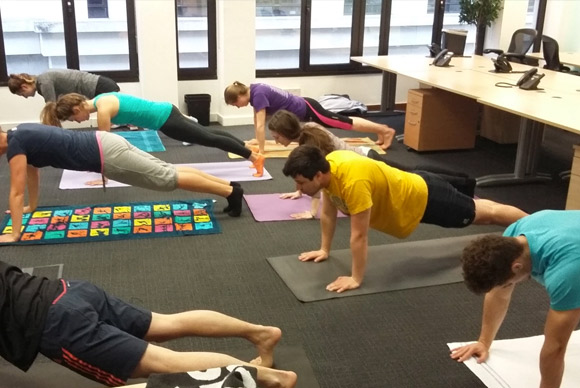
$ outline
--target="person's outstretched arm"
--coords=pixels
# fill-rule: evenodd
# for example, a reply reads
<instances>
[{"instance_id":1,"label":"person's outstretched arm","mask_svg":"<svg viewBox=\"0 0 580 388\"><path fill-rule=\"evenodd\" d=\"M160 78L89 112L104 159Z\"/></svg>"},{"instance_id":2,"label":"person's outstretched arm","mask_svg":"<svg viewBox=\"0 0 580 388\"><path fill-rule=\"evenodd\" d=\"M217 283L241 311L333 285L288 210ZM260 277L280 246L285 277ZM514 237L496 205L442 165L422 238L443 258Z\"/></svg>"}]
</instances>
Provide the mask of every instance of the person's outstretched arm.
<instances>
[{"instance_id":1,"label":"person's outstretched arm","mask_svg":"<svg viewBox=\"0 0 580 388\"><path fill-rule=\"evenodd\" d=\"M118 98L113 95L108 95L102 97L98 99L96 103L97 113L97 121L98 129L104 131L110 131L112 126L111 119L117 115L119 108L119 102ZM92 104L92 100L88 102Z\"/></svg>"},{"instance_id":2,"label":"person's outstretched arm","mask_svg":"<svg viewBox=\"0 0 580 388\"><path fill-rule=\"evenodd\" d=\"M27 159L25 154L20 154L13 157L9 162L10 170L10 184L9 205L12 221L12 234L5 234L0 236L0 242L14 242L19 240L21 234L22 220L22 216L24 212L24 201L27 179Z\"/></svg>"},{"instance_id":3,"label":"person's outstretched arm","mask_svg":"<svg viewBox=\"0 0 580 388\"><path fill-rule=\"evenodd\" d=\"M506 315L514 288L514 284L507 286L497 286L485 295L483 311L482 324L481 333L477 342L451 350L451 357L459 362L465 361L475 355L478 363L485 361L489 355L489 349Z\"/></svg>"},{"instance_id":4,"label":"person's outstretched arm","mask_svg":"<svg viewBox=\"0 0 580 388\"><path fill-rule=\"evenodd\" d=\"M320 219L321 227L321 248L316 251L303 252L299 257L299 260L304 261L310 261L319 262L327 259L328 258L336 226L337 214L337 209L323 192L321 220Z\"/></svg>"},{"instance_id":5,"label":"person's outstretched arm","mask_svg":"<svg viewBox=\"0 0 580 388\"><path fill-rule=\"evenodd\" d=\"M24 212L31 212L35 211L38 205L39 189L39 179L40 181L39 173L39 169L31 165L27 165L27 171L28 193L28 205L24 207Z\"/></svg>"},{"instance_id":6,"label":"person's outstretched arm","mask_svg":"<svg viewBox=\"0 0 580 388\"><path fill-rule=\"evenodd\" d=\"M540 367L541 379L540 388L559 388L561 384L564 368L564 358L568 342L573 330L576 328L580 320L580 309L561 311L550 309L547 316L544 332L545 338L543 346L540 353Z\"/></svg>"},{"instance_id":7,"label":"person's outstretched arm","mask_svg":"<svg viewBox=\"0 0 580 388\"><path fill-rule=\"evenodd\" d=\"M258 111L254 111L254 116L255 136L258 143L260 153L264 155L265 149L265 132L266 112L265 108Z\"/></svg>"},{"instance_id":8,"label":"person's outstretched arm","mask_svg":"<svg viewBox=\"0 0 580 388\"><path fill-rule=\"evenodd\" d=\"M366 268L368 244L368 232L370 220L371 210L370 208L362 212L350 216L351 222L351 229L350 246L352 258L352 271L350 276L341 276L327 286L327 291L334 291L340 293L344 291L358 288L363 280Z\"/></svg>"}]
</instances>

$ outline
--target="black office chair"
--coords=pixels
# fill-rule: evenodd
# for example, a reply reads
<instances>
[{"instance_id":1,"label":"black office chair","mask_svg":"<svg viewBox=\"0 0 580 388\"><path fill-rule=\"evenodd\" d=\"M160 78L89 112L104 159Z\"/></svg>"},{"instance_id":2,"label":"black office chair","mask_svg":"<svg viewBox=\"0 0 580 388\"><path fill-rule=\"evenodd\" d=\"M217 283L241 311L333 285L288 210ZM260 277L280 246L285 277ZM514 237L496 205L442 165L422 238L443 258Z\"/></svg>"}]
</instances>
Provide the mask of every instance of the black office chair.
<instances>
[{"instance_id":1,"label":"black office chair","mask_svg":"<svg viewBox=\"0 0 580 388\"><path fill-rule=\"evenodd\" d=\"M515 31L512 36L507 52L500 49L484 49L483 53L496 53L498 56L503 55L511 62L521 63L533 66L538 66L538 61L533 58L528 58L524 55L531 49L537 36L537 32L535 29L523 28Z\"/></svg>"},{"instance_id":2,"label":"black office chair","mask_svg":"<svg viewBox=\"0 0 580 388\"><path fill-rule=\"evenodd\" d=\"M569 67L565 66L560 62L559 55L559 46L556 40L548 36L544 35L542 37L542 47L544 59L546 63L544 68L561 72L568 72L575 75L580 75L580 72L575 71L571 71Z\"/></svg>"}]
</instances>

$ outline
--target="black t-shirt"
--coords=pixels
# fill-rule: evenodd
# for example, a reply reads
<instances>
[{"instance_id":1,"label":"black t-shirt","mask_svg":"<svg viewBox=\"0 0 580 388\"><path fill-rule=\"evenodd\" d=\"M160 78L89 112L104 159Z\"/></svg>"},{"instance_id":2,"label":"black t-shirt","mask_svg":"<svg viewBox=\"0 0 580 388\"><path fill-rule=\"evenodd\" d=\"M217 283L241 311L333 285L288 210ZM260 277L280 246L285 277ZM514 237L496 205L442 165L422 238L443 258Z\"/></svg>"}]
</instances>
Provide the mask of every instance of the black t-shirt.
<instances>
[{"instance_id":1,"label":"black t-shirt","mask_svg":"<svg viewBox=\"0 0 580 388\"><path fill-rule=\"evenodd\" d=\"M60 286L60 280L52 280L42 277L37 277L22 273L21 269L0 261L0 356L24 371L28 370L38 354L38 349L46 318L48 309L56 297Z\"/></svg>"},{"instance_id":2,"label":"black t-shirt","mask_svg":"<svg viewBox=\"0 0 580 388\"><path fill-rule=\"evenodd\" d=\"M38 168L47 166L78 171L84 171L101 172L101 162L100 153L95 131L88 131L70 130L39 124L26 123L18 126L13 130L7 132L8 145L7 156L8 162L16 155L22 154L26 155L28 164Z\"/></svg>"}]
</instances>

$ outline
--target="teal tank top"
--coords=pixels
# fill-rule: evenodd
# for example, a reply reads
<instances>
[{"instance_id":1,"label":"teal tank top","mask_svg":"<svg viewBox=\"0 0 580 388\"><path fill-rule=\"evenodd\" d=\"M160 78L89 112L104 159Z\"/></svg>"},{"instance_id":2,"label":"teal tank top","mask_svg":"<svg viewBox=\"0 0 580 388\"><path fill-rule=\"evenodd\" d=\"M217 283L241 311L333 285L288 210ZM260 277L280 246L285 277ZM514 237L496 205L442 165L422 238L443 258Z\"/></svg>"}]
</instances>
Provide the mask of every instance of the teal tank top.
<instances>
[{"instance_id":1,"label":"teal tank top","mask_svg":"<svg viewBox=\"0 0 580 388\"><path fill-rule=\"evenodd\" d=\"M119 102L119 109L117 115L111 118L111 122L117 125L124 125L129 124L148 129L157 130L163 126L167 120L173 107L172 103L166 102L154 102L130 95L116 92L101 94L94 98L93 103L96 109L96 103L102 96L112 95L118 98Z\"/></svg>"}]
</instances>

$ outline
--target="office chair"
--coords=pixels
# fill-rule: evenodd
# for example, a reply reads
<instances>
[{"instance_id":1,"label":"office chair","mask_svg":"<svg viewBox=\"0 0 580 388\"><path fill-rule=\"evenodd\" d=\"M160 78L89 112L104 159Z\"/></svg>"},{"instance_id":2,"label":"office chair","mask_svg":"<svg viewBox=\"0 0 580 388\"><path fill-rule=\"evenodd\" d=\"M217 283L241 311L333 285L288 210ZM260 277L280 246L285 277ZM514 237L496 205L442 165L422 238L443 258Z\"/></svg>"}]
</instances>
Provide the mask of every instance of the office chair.
<instances>
[{"instance_id":1,"label":"office chair","mask_svg":"<svg viewBox=\"0 0 580 388\"><path fill-rule=\"evenodd\" d=\"M512 36L507 52L500 49L484 49L483 53L495 53L499 55L504 55L511 62L521 63L533 66L538 66L538 60L531 58L526 58L525 54L528 52L533 45L538 33L535 29L523 28L515 31Z\"/></svg>"},{"instance_id":2,"label":"office chair","mask_svg":"<svg viewBox=\"0 0 580 388\"><path fill-rule=\"evenodd\" d=\"M559 55L559 46L556 40L543 34L542 38L542 46L543 56L546 63L544 66L544 68L561 72L568 72L575 75L580 75L580 72L572 71L569 67L565 66L560 62Z\"/></svg>"}]
</instances>

